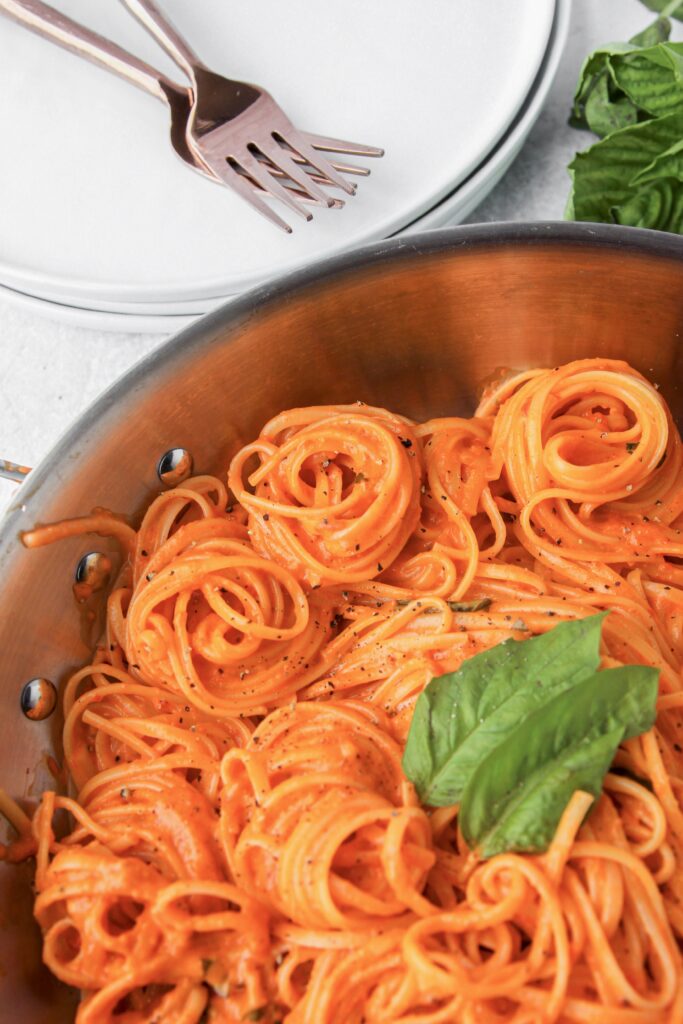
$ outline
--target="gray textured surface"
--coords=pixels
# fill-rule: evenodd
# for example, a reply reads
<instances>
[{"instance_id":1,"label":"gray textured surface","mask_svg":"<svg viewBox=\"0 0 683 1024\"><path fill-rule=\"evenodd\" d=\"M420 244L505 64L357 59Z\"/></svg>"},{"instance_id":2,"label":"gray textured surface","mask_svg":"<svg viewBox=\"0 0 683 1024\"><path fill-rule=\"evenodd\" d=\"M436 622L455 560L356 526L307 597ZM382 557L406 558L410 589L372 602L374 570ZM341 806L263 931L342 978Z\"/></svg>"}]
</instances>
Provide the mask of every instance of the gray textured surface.
<instances>
[{"instance_id":1,"label":"gray textured surface","mask_svg":"<svg viewBox=\"0 0 683 1024\"><path fill-rule=\"evenodd\" d=\"M13 307L0 300L0 455L32 466L39 460L75 416L128 367L163 341L163 336L117 334L66 326ZM550 97L518 159L498 186L468 221L561 219L568 188L566 166L576 149L588 144L591 136L575 132L567 126L567 114L578 70L585 55L599 43L627 38L646 25L653 15L636 0L573 0L570 36ZM11 492L11 486L0 480L0 506ZM683 35L678 23L673 33L679 40Z\"/></svg>"}]
</instances>

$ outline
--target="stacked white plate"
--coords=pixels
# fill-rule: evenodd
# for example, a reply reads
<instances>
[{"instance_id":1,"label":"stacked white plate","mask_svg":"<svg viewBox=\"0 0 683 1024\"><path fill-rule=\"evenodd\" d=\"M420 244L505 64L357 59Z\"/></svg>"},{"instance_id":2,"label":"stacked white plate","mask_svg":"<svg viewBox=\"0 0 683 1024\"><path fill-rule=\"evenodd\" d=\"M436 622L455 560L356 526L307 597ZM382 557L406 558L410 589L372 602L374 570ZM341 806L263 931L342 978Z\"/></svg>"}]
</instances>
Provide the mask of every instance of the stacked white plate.
<instances>
[{"instance_id":1,"label":"stacked white plate","mask_svg":"<svg viewBox=\"0 0 683 1024\"><path fill-rule=\"evenodd\" d=\"M0 230L0 296L82 325L128 331L172 331L258 282L365 242L460 221L481 201L511 163L538 115L551 84L566 37L571 0L518 0L513 4L483 4L478 0L348 0L343 4L305 0L253 0L248 4L226 4L224 0L164 0L165 9L205 61L218 71L266 86L301 129L385 147L383 159L362 161L372 171L341 211L315 208L313 222L293 221L293 235L278 231L229 190L211 184L182 164L169 147L167 112L150 97L4 19L0 19L0 137L13 142L0 165L3 212ZM180 81L181 74L119 4L92 4L92 0L56 0L55 6L130 49Z\"/></svg>"}]
</instances>

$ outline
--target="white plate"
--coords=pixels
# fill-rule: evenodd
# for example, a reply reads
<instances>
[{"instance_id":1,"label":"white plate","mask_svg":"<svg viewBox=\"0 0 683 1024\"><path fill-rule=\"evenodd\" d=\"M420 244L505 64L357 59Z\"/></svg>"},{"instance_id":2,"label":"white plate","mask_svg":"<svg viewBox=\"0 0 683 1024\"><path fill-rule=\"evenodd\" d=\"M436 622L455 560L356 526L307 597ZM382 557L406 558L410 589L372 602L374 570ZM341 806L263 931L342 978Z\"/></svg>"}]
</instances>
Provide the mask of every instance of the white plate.
<instances>
[{"instance_id":1,"label":"white plate","mask_svg":"<svg viewBox=\"0 0 683 1024\"><path fill-rule=\"evenodd\" d=\"M96 310L55 302L0 285L0 301L43 317L73 326L98 331L118 332L136 334L143 333L171 335L192 324L200 314L183 315L143 314L125 314ZM220 305L230 300L224 298L215 300L216 305Z\"/></svg>"},{"instance_id":2,"label":"white plate","mask_svg":"<svg viewBox=\"0 0 683 1024\"><path fill-rule=\"evenodd\" d=\"M547 51L532 88L527 102L489 158L455 189L453 193L400 233L428 230L461 222L472 213L497 184L514 161L536 121L546 100L556 75L569 32L572 4L572 0L557 0L555 16Z\"/></svg>"},{"instance_id":3,"label":"white plate","mask_svg":"<svg viewBox=\"0 0 683 1024\"><path fill-rule=\"evenodd\" d=\"M3 213L0 240L0 281L11 288L87 307L89 299L152 302L194 300L238 292L263 279L364 242L390 235L432 208L472 172L506 130L524 102L547 48L555 0L518 0L513 4L482 4L480 0L348 0L343 4L266 0L234 5L223 0L164 0L170 15L210 65L234 76L264 83L301 128L385 146L385 158L369 162L373 175L360 183L358 196L341 211L319 210L311 224L298 223L291 237L277 231L237 197L189 172L169 149L167 113L149 97L5 20L0 27L0 134L13 140L13 159L4 155L0 168ZM170 70L165 57L118 3L92 4L92 0L58 0L59 7Z\"/></svg>"},{"instance_id":4,"label":"white plate","mask_svg":"<svg viewBox=\"0 0 683 1024\"><path fill-rule=\"evenodd\" d=\"M400 233L409 233L459 223L481 202L509 167L537 119L555 76L567 37L572 0L557 0L557 8L548 49L527 102L508 132L487 161L475 170L459 188L443 201ZM88 309L56 303L0 286L0 298L47 317L96 330L107 330L131 333L168 333L177 331L191 323L197 316L226 301L227 297L181 304L147 305L131 304L119 311Z\"/></svg>"}]
</instances>

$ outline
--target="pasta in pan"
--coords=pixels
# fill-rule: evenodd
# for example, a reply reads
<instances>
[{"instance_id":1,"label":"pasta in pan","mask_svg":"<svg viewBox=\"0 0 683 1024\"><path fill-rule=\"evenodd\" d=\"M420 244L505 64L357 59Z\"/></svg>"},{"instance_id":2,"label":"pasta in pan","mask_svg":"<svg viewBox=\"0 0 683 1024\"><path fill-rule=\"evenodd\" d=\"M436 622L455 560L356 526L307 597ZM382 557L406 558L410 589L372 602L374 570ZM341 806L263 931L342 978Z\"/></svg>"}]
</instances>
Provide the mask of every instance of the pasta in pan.
<instances>
[{"instance_id":1,"label":"pasta in pan","mask_svg":"<svg viewBox=\"0 0 683 1024\"><path fill-rule=\"evenodd\" d=\"M226 481L198 476L154 499L137 531L108 512L34 529L23 536L28 548L86 531L113 535L123 547L124 568L108 599L106 630L92 661L64 687L64 757L71 785L69 795L46 792L31 819L6 795L0 807L20 835L4 852L6 859L36 858L36 917L44 935L44 961L61 980L82 990L78 1024L216 1024L248 1020L287 1024L683 1024L683 447L669 412L657 389L624 362L591 359L511 376L487 390L472 419L449 417L416 424L400 415L364 405L315 407L279 413L232 461ZM423 807L402 769L402 754L416 701L428 682L503 641L519 640L603 610L602 665L634 663L659 670L657 721L650 731L622 742L598 800L576 790L545 853L505 852L486 859L463 839L458 806Z\"/></svg>"}]
</instances>

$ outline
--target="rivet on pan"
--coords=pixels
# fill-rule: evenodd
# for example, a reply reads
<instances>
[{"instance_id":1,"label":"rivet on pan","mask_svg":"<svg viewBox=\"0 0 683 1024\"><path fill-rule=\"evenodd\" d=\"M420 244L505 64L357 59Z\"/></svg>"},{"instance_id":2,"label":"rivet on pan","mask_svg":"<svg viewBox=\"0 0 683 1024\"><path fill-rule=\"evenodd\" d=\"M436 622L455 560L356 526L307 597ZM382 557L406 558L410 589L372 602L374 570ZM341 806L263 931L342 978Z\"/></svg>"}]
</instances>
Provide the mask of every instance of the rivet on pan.
<instances>
[{"instance_id":1,"label":"rivet on pan","mask_svg":"<svg viewBox=\"0 0 683 1024\"><path fill-rule=\"evenodd\" d=\"M22 688L20 700L21 708L24 715L31 720L38 721L48 718L55 709L57 702L57 692L53 683L49 679L37 677L28 681Z\"/></svg>"},{"instance_id":2,"label":"rivet on pan","mask_svg":"<svg viewBox=\"0 0 683 1024\"><path fill-rule=\"evenodd\" d=\"M104 588L109 581L112 566L110 558L102 552L92 551L83 555L77 564L75 572L75 581L73 589L76 598L79 602L83 602L94 593Z\"/></svg>"},{"instance_id":3,"label":"rivet on pan","mask_svg":"<svg viewBox=\"0 0 683 1024\"><path fill-rule=\"evenodd\" d=\"M157 465L157 473L160 480L168 486L175 486L183 482L193 473L193 460L191 455L185 448L179 447L170 449L161 456Z\"/></svg>"}]
</instances>

